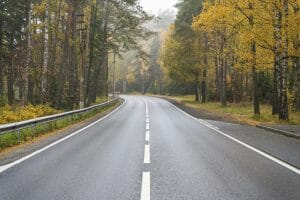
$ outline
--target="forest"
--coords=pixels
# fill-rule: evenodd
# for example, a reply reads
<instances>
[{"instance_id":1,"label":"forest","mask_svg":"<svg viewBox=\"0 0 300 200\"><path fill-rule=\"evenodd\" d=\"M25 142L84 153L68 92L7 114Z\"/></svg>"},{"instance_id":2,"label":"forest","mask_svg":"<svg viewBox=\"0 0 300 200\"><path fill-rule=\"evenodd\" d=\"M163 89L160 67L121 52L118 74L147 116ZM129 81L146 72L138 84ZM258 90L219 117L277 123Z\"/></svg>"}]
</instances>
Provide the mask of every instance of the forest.
<instances>
[{"instance_id":1,"label":"forest","mask_svg":"<svg viewBox=\"0 0 300 200\"><path fill-rule=\"evenodd\" d=\"M290 120L290 113L300 112L300 33L299 0L179 0L176 5L177 13L169 10L162 11L156 16L146 13L138 0L27 0L23 1L11 0L1 0L0 8L0 105L48 105L53 108L69 110L90 105L96 102L97 97L107 97L109 93L120 92L125 94L132 93L168 95L194 95L194 101L203 103L218 102L223 108L232 103L239 104L251 102L254 117L261 115L261 105L271 105L273 115L284 121Z\"/></svg>"},{"instance_id":2,"label":"forest","mask_svg":"<svg viewBox=\"0 0 300 200\"><path fill-rule=\"evenodd\" d=\"M251 102L254 116L261 116L261 105L272 105L272 115L283 121L289 120L290 113L300 112L300 31L299 0L224 0L218 1L180 0L177 4L178 13L167 29L161 30L158 37L159 43L157 48L153 42L148 44L148 51L150 55L150 60L146 67L140 67L144 70L145 89L139 91L143 93L150 93L176 95L194 95L197 102L219 102L224 108L229 103L241 104Z\"/></svg>"},{"instance_id":3,"label":"forest","mask_svg":"<svg viewBox=\"0 0 300 200\"><path fill-rule=\"evenodd\" d=\"M56 109L65 109L69 110L90 105L96 102L97 96L108 96L109 70L112 65L114 57L120 57L122 52L134 50L142 57L145 53L138 42L154 34L144 27L145 23L152 20L152 16L148 15L139 4L138 0L26 0L22 1L16 0L1 0L0 7L0 106L9 105L35 105L46 104Z\"/></svg>"}]
</instances>

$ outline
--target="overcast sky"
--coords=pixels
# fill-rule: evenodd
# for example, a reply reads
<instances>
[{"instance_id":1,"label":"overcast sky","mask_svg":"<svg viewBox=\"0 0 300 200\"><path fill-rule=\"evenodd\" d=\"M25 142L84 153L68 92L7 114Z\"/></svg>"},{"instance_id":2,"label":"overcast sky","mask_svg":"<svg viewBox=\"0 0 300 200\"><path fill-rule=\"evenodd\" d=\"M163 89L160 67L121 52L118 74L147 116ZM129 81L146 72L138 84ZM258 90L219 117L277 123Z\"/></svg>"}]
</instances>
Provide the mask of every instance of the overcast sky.
<instances>
[{"instance_id":1,"label":"overcast sky","mask_svg":"<svg viewBox=\"0 0 300 200\"><path fill-rule=\"evenodd\" d=\"M168 9L175 10L174 6L177 2L179 0L140 0L142 5L146 11L150 11L153 14L157 15L159 12L160 11Z\"/></svg>"}]
</instances>

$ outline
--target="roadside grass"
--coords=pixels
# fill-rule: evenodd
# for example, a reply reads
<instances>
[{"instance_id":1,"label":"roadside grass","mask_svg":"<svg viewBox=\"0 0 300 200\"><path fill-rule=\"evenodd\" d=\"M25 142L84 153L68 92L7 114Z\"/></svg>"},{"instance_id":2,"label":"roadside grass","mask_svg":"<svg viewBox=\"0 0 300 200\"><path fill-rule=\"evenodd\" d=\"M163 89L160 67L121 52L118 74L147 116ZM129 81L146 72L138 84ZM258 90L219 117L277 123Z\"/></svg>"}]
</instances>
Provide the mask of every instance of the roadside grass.
<instances>
[{"instance_id":1,"label":"roadside grass","mask_svg":"<svg viewBox=\"0 0 300 200\"><path fill-rule=\"evenodd\" d=\"M236 121L253 125L262 124L281 124L300 125L300 112L290 112L290 117L289 121L278 120L278 115L272 116L272 109L271 105L263 104L260 105L261 115L253 115L253 107L251 102L242 103L238 104L232 103L228 103L228 106L224 107L218 102L212 102L202 103L194 101L194 96L190 95L185 96L167 96L167 97L178 101L190 107L197 109L203 110L214 113L220 116L230 118Z\"/></svg>"},{"instance_id":2,"label":"roadside grass","mask_svg":"<svg viewBox=\"0 0 300 200\"><path fill-rule=\"evenodd\" d=\"M66 127L76 123L80 122L93 116L104 112L114 108L118 106L120 103L120 101L117 101L105 107L95 109L87 112L66 117L62 119L45 123L44 124L40 124L17 131L10 132L3 135L0 135L0 151L6 148L21 144L34 139L35 138L45 134L50 133L54 131L59 130Z\"/></svg>"},{"instance_id":3,"label":"roadside grass","mask_svg":"<svg viewBox=\"0 0 300 200\"><path fill-rule=\"evenodd\" d=\"M107 100L111 100L109 99L108 99L105 97L97 97L96 99L96 103L95 101L94 105L97 104L103 103L107 101Z\"/></svg>"}]
</instances>

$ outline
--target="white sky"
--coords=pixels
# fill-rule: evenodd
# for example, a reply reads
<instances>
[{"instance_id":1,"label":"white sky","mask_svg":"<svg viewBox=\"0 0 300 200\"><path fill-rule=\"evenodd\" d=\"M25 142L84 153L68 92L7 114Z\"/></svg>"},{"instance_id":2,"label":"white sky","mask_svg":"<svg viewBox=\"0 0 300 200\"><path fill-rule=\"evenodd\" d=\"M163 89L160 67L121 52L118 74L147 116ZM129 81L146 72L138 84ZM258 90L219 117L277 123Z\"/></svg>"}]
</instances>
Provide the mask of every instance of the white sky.
<instances>
[{"instance_id":1,"label":"white sky","mask_svg":"<svg viewBox=\"0 0 300 200\"><path fill-rule=\"evenodd\" d=\"M160 11L167 10L165 9L176 10L174 7L174 5L179 1L177 0L139 0L141 1L141 5L143 6L145 11L150 12L153 14L157 15L159 12Z\"/></svg>"}]
</instances>

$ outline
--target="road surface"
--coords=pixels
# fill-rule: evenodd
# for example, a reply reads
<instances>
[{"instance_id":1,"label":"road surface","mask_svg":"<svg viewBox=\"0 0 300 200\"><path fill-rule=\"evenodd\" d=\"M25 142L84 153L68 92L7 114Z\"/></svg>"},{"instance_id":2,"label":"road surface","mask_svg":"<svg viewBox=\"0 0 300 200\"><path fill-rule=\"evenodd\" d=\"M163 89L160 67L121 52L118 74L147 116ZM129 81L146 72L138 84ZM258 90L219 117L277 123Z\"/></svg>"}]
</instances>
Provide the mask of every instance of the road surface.
<instances>
[{"instance_id":1,"label":"road surface","mask_svg":"<svg viewBox=\"0 0 300 200\"><path fill-rule=\"evenodd\" d=\"M0 167L0 200L150 200L241 200L246 199L257 200L300 200L300 177L299 173L300 153L300 145L299 141L275 135L265 132L259 134L257 129L245 126L226 123L197 120L185 114L166 101L158 98L135 96L124 96L126 101L122 107L104 119L39 152L37 152L25 159L17 161L11 165Z\"/></svg>"}]
</instances>

